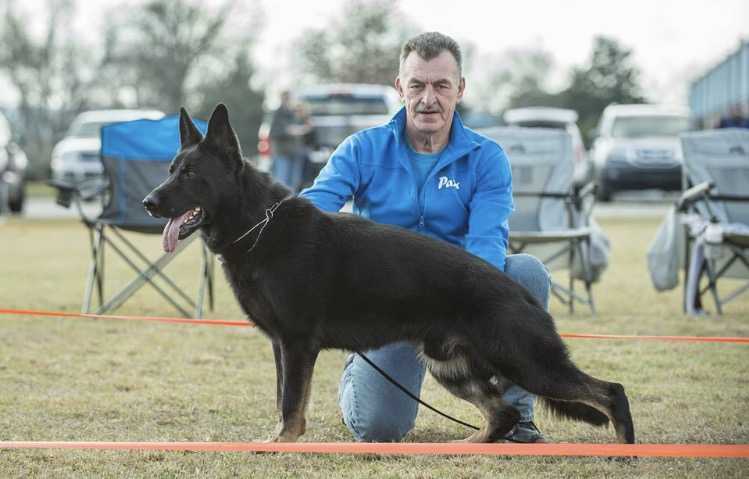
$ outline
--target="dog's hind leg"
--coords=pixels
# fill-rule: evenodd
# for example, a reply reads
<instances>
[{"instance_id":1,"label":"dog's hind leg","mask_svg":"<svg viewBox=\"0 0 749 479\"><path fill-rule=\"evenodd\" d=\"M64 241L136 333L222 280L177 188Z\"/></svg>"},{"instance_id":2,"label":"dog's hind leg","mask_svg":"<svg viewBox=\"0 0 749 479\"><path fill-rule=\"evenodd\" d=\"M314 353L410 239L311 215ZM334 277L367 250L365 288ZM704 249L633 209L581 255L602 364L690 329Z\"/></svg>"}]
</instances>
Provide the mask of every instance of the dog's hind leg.
<instances>
[{"instance_id":1,"label":"dog's hind leg","mask_svg":"<svg viewBox=\"0 0 749 479\"><path fill-rule=\"evenodd\" d=\"M272 442L294 442L305 432L306 426L305 412L310 393L313 369L319 350L311 346L306 338L296 340L281 340L279 344L282 358L282 378L281 423L278 431Z\"/></svg>"},{"instance_id":2,"label":"dog's hind leg","mask_svg":"<svg viewBox=\"0 0 749 479\"><path fill-rule=\"evenodd\" d=\"M619 443L634 443L635 439L634 427L630 411L628 399L621 384L600 380L588 375L576 367L567 357L563 356L552 360L546 359L543 364L538 364L530 367L526 364L520 377L512 379L529 391L540 396L553 412L572 419L582 420L595 425L605 425L607 417L614 426Z\"/></svg>"},{"instance_id":3,"label":"dog's hind leg","mask_svg":"<svg viewBox=\"0 0 749 479\"><path fill-rule=\"evenodd\" d=\"M511 431L520 418L520 414L516 409L505 402L501 396L501 386L492 382L490 373L474 364L466 355L458 353L445 360L437 360L427 355L425 351L426 362L432 376L443 386L454 395L471 403L479 410L485 421L481 428L463 441L468 442L484 443L497 441Z\"/></svg>"}]
</instances>

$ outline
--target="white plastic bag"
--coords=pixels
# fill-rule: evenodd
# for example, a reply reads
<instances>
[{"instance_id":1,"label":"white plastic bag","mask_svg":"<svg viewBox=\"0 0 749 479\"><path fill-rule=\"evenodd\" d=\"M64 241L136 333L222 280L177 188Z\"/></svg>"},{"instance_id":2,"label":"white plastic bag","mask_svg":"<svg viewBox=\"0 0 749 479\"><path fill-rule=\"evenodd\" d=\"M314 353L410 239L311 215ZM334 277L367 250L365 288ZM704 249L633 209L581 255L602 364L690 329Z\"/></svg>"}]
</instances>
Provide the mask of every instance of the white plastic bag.
<instances>
[{"instance_id":1,"label":"white plastic bag","mask_svg":"<svg viewBox=\"0 0 749 479\"><path fill-rule=\"evenodd\" d=\"M656 290L661 291L669 290L678 286L679 262L679 252L678 241L680 225L678 219L678 215L674 208L670 208L658 230L654 239L649 247L647 254L647 262L651 280Z\"/></svg>"}]
</instances>

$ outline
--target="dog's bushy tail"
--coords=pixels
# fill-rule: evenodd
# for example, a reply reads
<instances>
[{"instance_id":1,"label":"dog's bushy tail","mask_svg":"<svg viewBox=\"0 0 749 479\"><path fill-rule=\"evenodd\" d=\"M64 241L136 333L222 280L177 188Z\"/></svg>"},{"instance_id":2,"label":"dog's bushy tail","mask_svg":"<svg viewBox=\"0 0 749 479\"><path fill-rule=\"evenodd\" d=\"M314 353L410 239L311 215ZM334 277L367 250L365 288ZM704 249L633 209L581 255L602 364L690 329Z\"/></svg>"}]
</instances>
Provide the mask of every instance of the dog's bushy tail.
<instances>
[{"instance_id":1,"label":"dog's bushy tail","mask_svg":"<svg viewBox=\"0 0 749 479\"><path fill-rule=\"evenodd\" d=\"M596 409L583 403L575 402L561 401L548 398L541 398L545 406L556 416L570 419L583 421L595 426L604 426L608 424L609 420L607 416Z\"/></svg>"}]
</instances>

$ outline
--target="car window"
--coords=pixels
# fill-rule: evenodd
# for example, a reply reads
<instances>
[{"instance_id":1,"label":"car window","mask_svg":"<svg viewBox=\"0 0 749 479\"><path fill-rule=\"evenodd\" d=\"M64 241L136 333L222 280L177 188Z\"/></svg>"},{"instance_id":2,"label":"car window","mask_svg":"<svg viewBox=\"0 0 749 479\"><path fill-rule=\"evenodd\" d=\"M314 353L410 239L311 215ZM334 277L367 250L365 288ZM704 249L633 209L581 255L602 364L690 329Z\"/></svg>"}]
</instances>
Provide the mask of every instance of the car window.
<instances>
[{"instance_id":1,"label":"car window","mask_svg":"<svg viewBox=\"0 0 749 479\"><path fill-rule=\"evenodd\" d=\"M348 95L326 95L324 96L306 96L301 99L307 107L309 114L315 116L338 115L385 115L389 113L385 99L381 97L368 97Z\"/></svg>"},{"instance_id":2,"label":"car window","mask_svg":"<svg viewBox=\"0 0 749 479\"><path fill-rule=\"evenodd\" d=\"M82 138L99 138L101 128L110 122L83 122L81 123L75 123L71 126L67 136Z\"/></svg>"},{"instance_id":3,"label":"car window","mask_svg":"<svg viewBox=\"0 0 749 479\"><path fill-rule=\"evenodd\" d=\"M667 116L628 116L615 119L612 126L612 136L616 138L668 137L672 137L689 130L689 121L687 117Z\"/></svg>"},{"instance_id":4,"label":"car window","mask_svg":"<svg viewBox=\"0 0 749 479\"><path fill-rule=\"evenodd\" d=\"M567 123L549 121L539 120L528 120L526 121L521 121L513 123L514 125L522 127L540 128L563 129L567 129Z\"/></svg>"}]
</instances>

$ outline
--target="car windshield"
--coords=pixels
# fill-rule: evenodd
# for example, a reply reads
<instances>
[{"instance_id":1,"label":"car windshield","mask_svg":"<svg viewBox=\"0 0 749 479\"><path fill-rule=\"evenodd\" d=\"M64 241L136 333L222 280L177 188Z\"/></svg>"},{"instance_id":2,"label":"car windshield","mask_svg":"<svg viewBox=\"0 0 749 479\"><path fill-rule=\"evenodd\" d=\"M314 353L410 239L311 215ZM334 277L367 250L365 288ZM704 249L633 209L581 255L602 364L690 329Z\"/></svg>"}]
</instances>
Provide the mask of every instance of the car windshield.
<instances>
[{"instance_id":1,"label":"car windshield","mask_svg":"<svg viewBox=\"0 0 749 479\"><path fill-rule=\"evenodd\" d=\"M612 128L612 136L616 138L668 137L673 137L689 129L689 122L688 118L679 116L629 116L615 119Z\"/></svg>"},{"instance_id":2,"label":"car windshield","mask_svg":"<svg viewBox=\"0 0 749 479\"><path fill-rule=\"evenodd\" d=\"M522 127L539 128L564 129L566 129L566 124L564 123L544 120L526 120L524 121L519 121L514 123L514 125Z\"/></svg>"},{"instance_id":3,"label":"car windshield","mask_svg":"<svg viewBox=\"0 0 749 479\"><path fill-rule=\"evenodd\" d=\"M317 116L342 115L384 115L388 114L388 109L385 100L381 97L364 97L348 95L341 95L310 96L302 98L308 109L310 115Z\"/></svg>"},{"instance_id":4,"label":"car windshield","mask_svg":"<svg viewBox=\"0 0 749 479\"><path fill-rule=\"evenodd\" d=\"M111 122L97 122L93 121L91 122L74 123L71 127L68 133L68 136L82 138L98 138L102 127L110 123Z\"/></svg>"}]
</instances>

